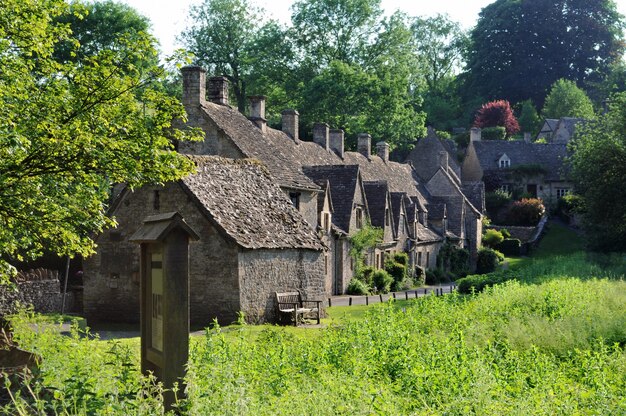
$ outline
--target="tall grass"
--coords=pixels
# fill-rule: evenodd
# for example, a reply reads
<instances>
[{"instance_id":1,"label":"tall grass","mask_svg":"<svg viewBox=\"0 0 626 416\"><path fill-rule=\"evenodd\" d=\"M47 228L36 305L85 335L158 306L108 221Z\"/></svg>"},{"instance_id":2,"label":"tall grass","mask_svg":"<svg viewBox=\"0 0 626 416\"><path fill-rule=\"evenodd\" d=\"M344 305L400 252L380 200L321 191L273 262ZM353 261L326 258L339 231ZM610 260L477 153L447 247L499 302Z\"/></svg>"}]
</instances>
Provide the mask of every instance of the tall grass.
<instances>
[{"instance_id":1,"label":"tall grass","mask_svg":"<svg viewBox=\"0 0 626 416\"><path fill-rule=\"evenodd\" d=\"M396 304L392 302L371 306L360 319L339 320L312 336L303 337L289 329L267 326L251 338L246 326L225 331L218 326L192 342L187 380L187 398L178 403L181 415L339 415L470 414L485 415L626 414L626 283L620 278L623 266L613 258L591 259L581 254L550 261L537 260L519 273L520 281L510 281L473 295L430 296ZM159 385L139 375L137 346L80 338L76 332L68 338L51 331L36 334L28 324L33 316L16 319L16 334L22 346L43 356L40 377L29 381L32 393L26 390L1 409L8 414L156 414L162 412Z\"/></svg>"}]
</instances>

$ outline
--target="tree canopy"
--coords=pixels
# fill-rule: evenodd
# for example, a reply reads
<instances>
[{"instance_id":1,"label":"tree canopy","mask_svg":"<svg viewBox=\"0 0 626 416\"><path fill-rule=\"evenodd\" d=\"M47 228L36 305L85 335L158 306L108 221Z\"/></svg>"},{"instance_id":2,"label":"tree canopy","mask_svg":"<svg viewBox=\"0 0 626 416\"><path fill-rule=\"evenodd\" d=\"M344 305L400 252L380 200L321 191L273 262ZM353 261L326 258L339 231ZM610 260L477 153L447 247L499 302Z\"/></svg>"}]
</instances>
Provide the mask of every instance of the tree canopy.
<instances>
[{"instance_id":1,"label":"tree canopy","mask_svg":"<svg viewBox=\"0 0 626 416\"><path fill-rule=\"evenodd\" d=\"M620 59L624 51L623 34L624 21L612 0L587 1L583 0L496 0L481 11L477 24L471 33L471 45L469 49L467 71L465 75L467 96L478 95L488 98L502 97L514 103L530 98L541 107L549 85L561 78L569 79L583 86L588 86L604 77L612 63Z\"/></svg>"},{"instance_id":2,"label":"tree canopy","mask_svg":"<svg viewBox=\"0 0 626 416\"><path fill-rule=\"evenodd\" d=\"M575 184L575 191L582 197L582 213L589 244L592 249L607 251L626 251L626 180L626 111L626 93L620 93L612 98L608 113L577 128L575 137L571 144L572 155L570 160L571 174Z\"/></svg>"},{"instance_id":3,"label":"tree canopy","mask_svg":"<svg viewBox=\"0 0 626 416\"><path fill-rule=\"evenodd\" d=\"M594 112L593 105L591 101L584 91L577 87L574 82L564 79L560 79L553 84L546 98L542 112L543 117L557 119L563 117L574 117L586 119L590 119L594 117Z\"/></svg>"},{"instance_id":4,"label":"tree canopy","mask_svg":"<svg viewBox=\"0 0 626 416\"><path fill-rule=\"evenodd\" d=\"M514 115L509 102L505 100L497 100L484 104L477 113L473 126L481 128L498 127L504 127L508 136L512 135L520 131L520 127L517 120Z\"/></svg>"},{"instance_id":5,"label":"tree canopy","mask_svg":"<svg viewBox=\"0 0 626 416\"><path fill-rule=\"evenodd\" d=\"M149 62L145 57L156 56L153 37L139 31L133 38L119 37L113 47L93 51L68 62L56 58L54 54L59 44L81 45L71 34L69 26L62 23L73 11L63 0L5 0L0 10L0 104L3 113L0 119L0 253L3 274L8 270L7 260L27 258L39 255L43 249L62 255L89 254L94 246L89 236L114 222L105 215L111 184L125 182L131 187L177 179L192 170L191 162L174 151L172 140L198 137L197 131L183 131L171 128L173 119L184 119L185 113L180 103L150 87L162 71L154 66L136 66L137 61Z\"/></svg>"}]
</instances>

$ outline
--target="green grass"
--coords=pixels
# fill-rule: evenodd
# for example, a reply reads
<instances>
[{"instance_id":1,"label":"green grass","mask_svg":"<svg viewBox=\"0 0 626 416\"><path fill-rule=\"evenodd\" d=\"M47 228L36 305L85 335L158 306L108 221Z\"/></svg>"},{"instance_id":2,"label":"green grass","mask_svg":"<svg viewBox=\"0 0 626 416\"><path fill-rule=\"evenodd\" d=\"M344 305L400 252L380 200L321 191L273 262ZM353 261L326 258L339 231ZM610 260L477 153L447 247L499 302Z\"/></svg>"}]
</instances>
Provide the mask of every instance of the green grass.
<instances>
[{"instance_id":1,"label":"green grass","mask_svg":"<svg viewBox=\"0 0 626 416\"><path fill-rule=\"evenodd\" d=\"M558 223L549 222L547 231L541 240L535 252L531 253L533 257L540 257L561 256L584 250L584 242L580 235L568 228Z\"/></svg>"}]
</instances>

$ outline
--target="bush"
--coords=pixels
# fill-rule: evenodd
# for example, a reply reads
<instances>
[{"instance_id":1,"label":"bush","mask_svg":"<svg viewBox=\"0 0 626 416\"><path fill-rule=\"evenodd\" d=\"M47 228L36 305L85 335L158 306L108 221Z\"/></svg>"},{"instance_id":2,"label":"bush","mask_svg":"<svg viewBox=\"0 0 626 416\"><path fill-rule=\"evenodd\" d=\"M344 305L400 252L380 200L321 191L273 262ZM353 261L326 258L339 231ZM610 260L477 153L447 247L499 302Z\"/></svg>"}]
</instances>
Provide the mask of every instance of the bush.
<instances>
[{"instance_id":1,"label":"bush","mask_svg":"<svg viewBox=\"0 0 626 416\"><path fill-rule=\"evenodd\" d=\"M375 270L376 270L374 267L370 266L363 266L359 271L356 277L357 278L369 287L371 287L373 282L372 281L372 276Z\"/></svg>"},{"instance_id":2,"label":"bush","mask_svg":"<svg viewBox=\"0 0 626 416\"><path fill-rule=\"evenodd\" d=\"M393 256L393 260L396 262L406 266L408 266L408 262L409 258L407 253L401 252L397 253L396 252Z\"/></svg>"},{"instance_id":3,"label":"bush","mask_svg":"<svg viewBox=\"0 0 626 416\"><path fill-rule=\"evenodd\" d=\"M480 127L484 131L490 127L500 127L506 130L506 135L512 136L520 130L518 122L514 115L509 102L505 100L497 100L483 104L477 113L474 123L475 127Z\"/></svg>"},{"instance_id":4,"label":"bush","mask_svg":"<svg viewBox=\"0 0 626 416\"><path fill-rule=\"evenodd\" d=\"M444 282L448 280L447 277L445 273L442 269L436 268L438 269L430 269L426 270L425 283L428 285L436 285L440 283Z\"/></svg>"},{"instance_id":5,"label":"bush","mask_svg":"<svg viewBox=\"0 0 626 416\"><path fill-rule=\"evenodd\" d=\"M511 238L511 234L510 233L506 228L503 228L499 230L504 238L506 239Z\"/></svg>"},{"instance_id":6,"label":"bush","mask_svg":"<svg viewBox=\"0 0 626 416\"><path fill-rule=\"evenodd\" d=\"M491 216L495 216L499 210L503 208L511 202L511 194L507 192L501 190L497 190L494 192L487 192L485 195L485 206L487 211Z\"/></svg>"},{"instance_id":7,"label":"bush","mask_svg":"<svg viewBox=\"0 0 626 416\"><path fill-rule=\"evenodd\" d=\"M511 225L532 226L536 226L545 212L545 207L543 204L542 200L535 198L524 198L513 203L509 210L507 215L508 221Z\"/></svg>"},{"instance_id":8,"label":"bush","mask_svg":"<svg viewBox=\"0 0 626 416\"><path fill-rule=\"evenodd\" d=\"M384 270L376 270L372 275L374 287L375 287L378 293L387 293L390 291L391 285L394 281L393 277L389 273Z\"/></svg>"},{"instance_id":9,"label":"bush","mask_svg":"<svg viewBox=\"0 0 626 416\"><path fill-rule=\"evenodd\" d=\"M367 286L364 282L357 278L353 278L349 283L349 284L346 290L346 293L352 295L365 295L369 294L369 286Z\"/></svg>"},{"instance_id":10,"label":"bush","mask_svg":"<svg viewBox=\"0 0 626 416\"><path fill-rule=\"evenodd\" d=\"M476 274L484 274L489 273L495 271L500 261L504 259L503 255L495 250L488 248L482 247L478 253Z\"/></svg>"},{"instance_id":11,"label":"bush","mask_svg":"<svg viewBox=\"0 0 626 416\"><path fill-rule=\"evenodd\" d=\"M392 288L394 290L398 290L406 285L405 281L407 278L407 266L403 264L396 262L395 258L388 258L385 262L385 269L393 279ZM408 257L407 260L408 263Z\"/></svg>"},{"instance_id":12,"label":"bush","mask_svg":"<svg viewBox=\"0 0 626 416\"><path fill-rule=\"evenodd\" d=\"M421 267L416 267L415 270L415 276L413 280L414 285L417 286L422 286L425 284L426 278L426 274L425 270Z\"/></svg>"},{"instance_id":13,"label":"bush","mask_svg":"<svg viewBox=\"0 0 626 416\"><path fill-rule=\"evenodd\" d=\"M521 241L518 239L514 239L508 238L503 240L500 244L497 245L497 250L505 255L510 256L519 256L521 253Z\"/></svg>"},{"instance_id":14,"label":"bush","mask_svg":"<svg viewBox=\"0 0 626 416\"><path fill-rule=\"evenodd\" d=\"M470 139L470 131L459 134L453 137L453 139L459 148L465 148L469 145Z\"/></svg>"},{"instance_id":15,"label":"bush","mask_svg":"<svg viewBox=\"0 0 626 416\"><path fill-rule=\"evenodd\" d=\"M506 136L506 128L499 126L495 127L489 127L482 129L481 134L481 139L486 140L504 140Z\"/></svg>"},{"instance_id":16,"label":"bush","mask_svg":"<svg viewBox=\"0 0 626 416\"><path fill-rule=\"evenodd\" d=\"M483 244L491 248L496 248L496 246L500 244L504 240L504 236L500 231L493 229L488 229L482 239Z\"/></svg>"},{"instance_id":17,"label":"bush","mask_svg":"<svg viewBox=\"0 0 626 416\"><path fill-rule=\"evenodd\" d=\"M477 293L483 291L486 287L505 282L512 279L512 275L506 272L495 273L471 275L456 281L458 293L468 294L473 291Z\"/></svg>"}]
</instances>

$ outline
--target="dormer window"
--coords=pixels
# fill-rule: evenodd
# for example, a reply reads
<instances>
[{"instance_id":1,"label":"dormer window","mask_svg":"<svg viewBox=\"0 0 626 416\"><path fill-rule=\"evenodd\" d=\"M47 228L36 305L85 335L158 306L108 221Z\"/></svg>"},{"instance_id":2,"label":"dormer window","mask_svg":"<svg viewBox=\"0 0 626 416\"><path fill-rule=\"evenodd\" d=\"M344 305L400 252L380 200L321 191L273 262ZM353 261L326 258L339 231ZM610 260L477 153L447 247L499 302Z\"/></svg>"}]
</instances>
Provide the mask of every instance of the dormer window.
<instances>
[{"instance_id":1,"label":"dormer window","mask_svg":"<svg viewBox=\"0 0 626 416\"><path fill-rule=\"evenodd\" d=\"M293 206L297 209L299 210L300 204L300 197L302 195L298 192L290 192L289 195L291 201Z\"/></svg>"},{"instance_id":2,"label":"dormer window","mask_svg":"<svg viewBox=\"0 0 626 416\"><path fill-rule=\"evenodd\" d=\"M506 168L510 167L511 161L509 157L505 154L503 154L500 158L498 164L500 169L501 168Z\"/></svg>"}]
</instances>

